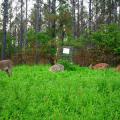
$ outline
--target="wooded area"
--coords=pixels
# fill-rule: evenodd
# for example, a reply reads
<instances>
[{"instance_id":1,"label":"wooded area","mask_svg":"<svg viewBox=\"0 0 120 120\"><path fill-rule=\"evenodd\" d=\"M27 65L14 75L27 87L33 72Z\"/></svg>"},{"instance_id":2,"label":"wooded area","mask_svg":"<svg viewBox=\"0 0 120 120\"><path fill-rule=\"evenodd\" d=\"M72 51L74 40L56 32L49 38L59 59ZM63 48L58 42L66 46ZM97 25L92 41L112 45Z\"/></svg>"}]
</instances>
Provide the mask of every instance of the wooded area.
<instances>
[{"instance_id":1,"label":"wooded area","mask_svg":"<svg viewBox=\"0 0 120 120\"><path fill-rule=\"evenodd\" d=\"M120 0L0 0L0 120L120 120Z\"/></svg>"},{"instance_id":2,"label":"wooded area","mask_svg":"<svg viewBox=\"0 0 120 120\"><path fill-rule=\"evenodd\" d=\"M54 64L54 62L60 58L60 51L63 46L72 46L74 49L73 61L81 65L89 65L90 63L105 62L109 63L112 65L118 64L120 60L120 0L35 0L32 9L28 9L31 3L29 0L3 0L2 4L0 5L1 9L0 24L0 43L1 59L6 59L10 58L16 63L49 63ZM83 61L87 61L84 64Z\"/></svg>"}]
</instances>

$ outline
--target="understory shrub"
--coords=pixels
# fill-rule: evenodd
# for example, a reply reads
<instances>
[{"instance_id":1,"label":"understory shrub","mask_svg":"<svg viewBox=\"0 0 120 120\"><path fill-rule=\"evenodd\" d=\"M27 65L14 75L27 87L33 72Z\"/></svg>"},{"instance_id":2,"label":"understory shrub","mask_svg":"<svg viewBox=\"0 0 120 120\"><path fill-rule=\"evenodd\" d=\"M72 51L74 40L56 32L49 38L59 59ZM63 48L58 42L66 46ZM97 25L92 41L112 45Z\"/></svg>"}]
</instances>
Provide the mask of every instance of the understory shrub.
<instances>
[{"instance_id":1,"label":"understory shrub","mask_svg":"<svg viewBox=\"0 0 120 120\"><path fill-rule=\"evenodd\" d=\"M98 31L92 33L91 36L92 43L95 44L96 48L98 48L106 51L110 51L114 54L120 54L120 27L116 24L111 24L109 25L102 25Z\"/></svg>"},{"instance_id":2,"label":"understory shrub","mask_svg":"<svg viewBox=\"0 0 120 120\"><path fill-rule=\"evenodd\" d=\"M71 62L67 60L62 60L62 59L58 61L58 63L64 65L64 69L67 70L73 71L78 69L78 66Z\"/></svg>"}]
</instances>

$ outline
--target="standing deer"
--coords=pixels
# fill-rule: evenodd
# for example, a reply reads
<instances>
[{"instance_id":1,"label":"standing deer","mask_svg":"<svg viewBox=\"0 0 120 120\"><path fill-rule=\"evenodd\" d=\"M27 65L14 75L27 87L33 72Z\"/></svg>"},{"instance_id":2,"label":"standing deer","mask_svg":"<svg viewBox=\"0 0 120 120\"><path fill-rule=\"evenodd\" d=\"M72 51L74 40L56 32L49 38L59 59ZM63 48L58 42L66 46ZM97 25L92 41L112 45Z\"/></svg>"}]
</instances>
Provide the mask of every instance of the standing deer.
<instances>
[{"instance_id":1,"label":"standing deer","mask_svg":"<svg viewBox=\"0 0 120 120\"><path fill-rule=\"evenodd\" d=\"M4 71L8 74L9 78L12 74L12 61L10 60L1 60L0 63L0 70L2 71Z\"/></svg>"}]
</instances>

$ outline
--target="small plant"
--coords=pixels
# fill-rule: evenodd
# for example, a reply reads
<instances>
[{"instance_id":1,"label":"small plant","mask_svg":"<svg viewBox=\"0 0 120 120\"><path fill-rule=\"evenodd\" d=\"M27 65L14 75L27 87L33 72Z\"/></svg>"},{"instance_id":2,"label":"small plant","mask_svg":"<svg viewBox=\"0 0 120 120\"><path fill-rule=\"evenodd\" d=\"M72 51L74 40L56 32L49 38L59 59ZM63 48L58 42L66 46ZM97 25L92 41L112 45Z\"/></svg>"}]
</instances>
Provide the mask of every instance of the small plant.
<instances>
[{"instance_id":1,"label":"small plant","mask_svg":"<svg viewBox=\"0 0 120 120\"><path fill-rule=\"evenodd\" d=\"M77 65L76 65L71 62L67 60L62 60L62 59L58 61L58 63L64 65L64 69L66 70L70 70L73 71L77 69Z\"/></svg>"}]
</instances>

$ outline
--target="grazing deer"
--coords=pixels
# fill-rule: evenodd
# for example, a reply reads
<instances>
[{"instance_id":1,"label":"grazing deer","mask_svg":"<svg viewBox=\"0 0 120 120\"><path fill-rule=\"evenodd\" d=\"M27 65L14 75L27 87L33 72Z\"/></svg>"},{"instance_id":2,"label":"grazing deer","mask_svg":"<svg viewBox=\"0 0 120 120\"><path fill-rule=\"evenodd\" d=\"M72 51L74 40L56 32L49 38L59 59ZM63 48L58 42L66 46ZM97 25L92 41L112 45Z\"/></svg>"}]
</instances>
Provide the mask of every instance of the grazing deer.
<instances>
[{"instance_id":1,"label":"grazing deer","mask_svg":"<svg viewBox=\"0 0 120 120\"><path fill-rule=\"evenodd\" d=\"M120 66L119 64L116 68L116 71L120 72Z\"/></svg>"},{"instance_id":2,"label":"grazing deer","mask_svg":"<svg viewBox=\"0 0 120 120\"><path fill-rule=\"evenodd\" d=\"M109 67L109 64L105 63L99 63L93 66L92 63L89 67L89 68L94 69L102 69L100 70L105 69Z\"/></svg>"},{"instance_id":3,"label":"grazing deer","mask_svg":"<svg viewBox=\"0 0 120 120\"><path fill-rule=\"evenodd\" d=\"M12 74L12 61L10 60L1 60L0 63L0 70L2 71L4 71L8 74L9 78Z\"/></svg>"}]
</instances>

